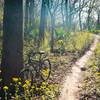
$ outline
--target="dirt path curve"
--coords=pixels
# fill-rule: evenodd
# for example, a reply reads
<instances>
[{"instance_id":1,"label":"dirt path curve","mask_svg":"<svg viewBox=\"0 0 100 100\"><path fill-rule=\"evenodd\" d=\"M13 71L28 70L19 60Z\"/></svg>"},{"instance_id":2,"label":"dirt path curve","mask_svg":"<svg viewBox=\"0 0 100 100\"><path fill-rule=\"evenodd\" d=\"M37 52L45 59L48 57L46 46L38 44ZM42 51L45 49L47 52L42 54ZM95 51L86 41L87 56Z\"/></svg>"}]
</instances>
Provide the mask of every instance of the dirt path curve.
<instances>
[{"instance_id":1,"label":"dirt path curve","mask_svg":"<svg viewBox=\"0 0 100 100\"><path fill-rule=\"evenodd\" d=\"M78 94L80 83L81 85L82 76L83 74L81 69L83 66L83 69L86 63L92 55L94 50L95 50L97 45L96 45L99 41L99 36L95 35L95 38L93 43L90 48L91 49L87 51L84 55L85 56L83 56L78 60L76 62L72 67L72 73L69 74L65 79L65 81L63 85L63 89L61 90L61 94L59 98L59 100L79 100Z\"/></svg>"}]
</instances>

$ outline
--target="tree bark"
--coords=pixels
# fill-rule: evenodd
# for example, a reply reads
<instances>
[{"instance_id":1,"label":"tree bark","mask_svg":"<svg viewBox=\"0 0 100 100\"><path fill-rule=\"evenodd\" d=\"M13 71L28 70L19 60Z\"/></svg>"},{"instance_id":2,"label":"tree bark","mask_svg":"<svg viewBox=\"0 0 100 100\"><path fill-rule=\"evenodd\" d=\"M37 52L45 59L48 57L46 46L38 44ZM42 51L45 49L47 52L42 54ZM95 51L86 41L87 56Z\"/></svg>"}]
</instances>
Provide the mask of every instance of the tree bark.
<instances>
[{"instance_id":1,"label":"tree bark","mask_svg":"<svg viewBox=\"0 0 100 100\"><path fill-rule=\"evenodd\" d=\"M81 16L82 8L79 12L79 21L80 31L82 31L82 25ZM81 0L79 0L79 8L81 8Z\"/></svg>"},{"instance_id":2,"label":"tree bark","mask_svg":"<svg viewBox=\"0 0 100 100\"><path fill-rule=\"evenodd\" d=\"M88 11L87 24L88 30L91 30L91 15L95 2L95 0L91 0L91 2L90 2Z\"/></svg>"},{"instance_id":3,"label":"tree bark","mask_svg":"<svg viewBox=\"0 0 100 100\"><path fill-rule=\"evenodd\" d=\"M30 19L29 23L31 30L34 28L34 0L30 0L30 4L29 11Z\"/></svg>"},{"instance_id":4,"label":"tree bark","mask_svg":"<svg viewBox=\"0 0 100 100\"><path fill-rule=\"evenodd\" d=\"M97 25L96 29L99 30L100 28L100 11L99 9L98 14Z\"/></svg>"},{"instance_id":5,"label":"tree bark","mask_svg":"<svg viewBox=\"0 0 100 100\"><path fill-rule=\"evenodd\" d=\"M45 40L44 39L45 27L46 27L47 15L46 2L46 0L42 0L41 12L40 21L39 34L39 41L38 46L40 46L41 41Z\"/></svg>"},{"instance_id":6,"label":"tree bark","mask_svg":"<svg viewBox=\"0 0 100 100\"><path fill-rule=\"evenodd\" d=\"M25 36L27 36L29 31L29 0L26 0L25 3Z\"/></svg>"},{"instance_id":7,"label":"tree bark","mask_svg":"<svg viewBox=\"0 0 100 100\"><path fill-rule=\"evenodd\" d=\"M10 84L12 80L13 77L18 77L20 71L23 67L23 25L24 27L23 22L24 22L23 19L23 0L5 0L4 7L4 12L3 29L3 49L2 56L1 69L2 73L1 73L3 80L3 85L11 86L10 85Z\"/></svg>"},{"instance_id":8,"label":"tree bark","mask_svg":"<svg viewBox=\"0 0 100 100\"><path fill-rule=\"evenodd\" d=\"M54 48L54 40L55 28L55 14L51 14L51 52L53 52Z\"/></svg>"},{"instance_id":9,"label":"tree bark","mask_svg":"<svg viewBox=\"0 0 100 100\"><path fill-rule=\"evenodd\" d=\"M90 17L91 13L91 7L88 11L87 23L88 30L92 29L91 28L90 21L91 15Z\"/></svg>"},{"instance_id":10,"label":"tree bark","mask_svg":"<svg viewBox=\"0 0 100 100\"><path fill-rule=\"evenodd\" d=\"M63 25L63 28L66 32L66 24L64 18L65 18L64 13L65 8L64 10L63 5L64 0L62 0L61 7L61 12Z\"/></svg>"},{"instance_id":11,"label":"tree bark","mask_svg":"<svg viewBox=\"0 0 100 100\"><path fill-rule=\"evenodd\" d=\"M68 24L69 20L68 13L68 0L65 0L65 12L66 18L65 16L66 20L66 28L68 32Z\"/></svg>"}]
</instances>

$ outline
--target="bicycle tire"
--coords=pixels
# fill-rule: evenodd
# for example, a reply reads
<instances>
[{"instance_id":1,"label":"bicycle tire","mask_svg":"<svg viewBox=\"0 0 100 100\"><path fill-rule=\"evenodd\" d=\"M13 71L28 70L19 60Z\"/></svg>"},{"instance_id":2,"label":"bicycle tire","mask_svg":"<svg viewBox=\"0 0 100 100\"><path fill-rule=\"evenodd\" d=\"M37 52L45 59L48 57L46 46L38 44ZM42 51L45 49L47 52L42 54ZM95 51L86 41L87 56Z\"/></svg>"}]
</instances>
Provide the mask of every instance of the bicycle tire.
<instances>
[{"instance_id":1,"label":"bicycle tire","mask_svg":"<svg viewBox=\"0 0 100 100\"><path fill-rule=\"evenodd\" d=\"M24 84L26 80L32 81L31 82L31 86L33 84L33 80L34 76L33 70L32 70L29 68L23 68L20 73L19 76L20 77L23 84Z\"/></svg>"},{"instance_id":2,"label":"bicycle tire","mask_svg":"<svg viewBox=\"0 0 100 100\"><path fill-rule=\"evenodd\" d=\"M49 60L50 59L47 59L43 60L43 61L40 67L41 68L40 71L40 75L43 81L49 80L47 79L50 77L51 71L51 64ZM46 73L43 74L43 73L44 70ZM46 77L44 74L47 74ZM48 70L48 73L46 71ZM48 65L47 66L47 64L48 64ZM46 70L46 68L47 68L47 69Z\"/></svg>"}]
</instances>

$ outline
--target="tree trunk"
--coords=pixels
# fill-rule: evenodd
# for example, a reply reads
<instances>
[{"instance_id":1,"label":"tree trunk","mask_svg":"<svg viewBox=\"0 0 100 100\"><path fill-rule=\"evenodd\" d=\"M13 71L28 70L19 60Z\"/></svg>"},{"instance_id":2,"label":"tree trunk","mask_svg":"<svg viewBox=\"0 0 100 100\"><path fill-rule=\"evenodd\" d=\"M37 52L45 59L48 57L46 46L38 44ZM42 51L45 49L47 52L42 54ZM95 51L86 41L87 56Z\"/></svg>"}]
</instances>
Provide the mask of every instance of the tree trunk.
<instances>
[{"instance_id":1,"label":"tree trunk","mask_svg":"<svg viewBox=\"0 0 100 100\"><path fill-rule=\"evenodd\" d=\"M61 12L63 25L63 28L66 32L66 24L64 18L65 18L64 14L64 10L63 5L64 0L62 0L61 7Z\"/></svg>"},{"instance_id":2,"label":"tree trunk","mask_svg":"<svg viewBox=\"0 0 100 100\"><path fill-rule=\"evenodd\" d=\"M81 16L82 8L79 12L79 23L80 31L82 31L82 25ZM81 0L79 0L79 8L81 8Z\"/></svg>"},{"instance_id":3,"label":"tree trunk","mask_svg":"<svg viewBox=\"0 0 100 100\"><path fill-rule=\"evenodd\" d=\"M41 12L40 21L39 34L39 41L38 46L40 46L41 40L42 42L44 40L44 36L46 24L47 19L46 21L47 17L47 13L46 4L45 5L46 0L42 0Z\"/></svg>"},{"instance_id":4,"label":"tree trunk","mask_svg":"<svg viewBox=\"0 0 100 100\"><path fill-rule=\"evenodd\" d=\"M25 3L25 36L27 36L29 31L29 0L26 0Z\"/></svg>"},{"instance_id":5,"label":"tree trunk","mask_svg":"<svg viewBox=\"0 0 100 100\"><path fill-rule=\"evenodd\" d=\"M7 85L9 86L13 77L18 77L20 71L23 67L23 0L5 0L4 7L4 13L3 30L3 44L2 61L1 66L3 82L3 85Z\"/></svg>"},{"instance_id":6,"label":"tree trunk","mask_svg":"<svg viewBox=\"0 0 100 100\"><path fill-rule=\"evenodd\" d=\"M53 52L54 48L54 40L55 28L55 17L52 13L51 15L51 52Z\"/></svg>"},{"instance_id":7,"label":"tree trunk","mask_svg":"<svg viewBox=\"0 0 100 100\"><path fill-rule=\"evenodd\" d=\"M90 4L89 5L88 13L87 22L88 30L91 30L91 15L95 2L95 0L91 0Z\"/></svg>"},{"instance_id":8,"label":"tree trunk","mask_svg":"<svg viewBox=\"0 0 100 100\"><path fill-rule=\"evenodd\" d=\"M34 26L34 0L30 0L30 5L29 10L30 20L29 21L30 29L33 30Z\"/></svg>"},{"instance_id":9,"label":"tree trunk","mask_svg":"<svg viewBox=\"0 0 100 100\"><path fill-rule=\"evenodd\" d=\"M98 14L97 25L96 29L99 30L100 28L100 11L98 11Z\"/></svg>"},{"instance_id":10,"label":"tree trunk","mask_svg":"<svg viewBox=\"0 0 100 100\"><path fill-rule=\"evenodd\" d=\"M65 23L66 21L66 28L68 32L68 24L69 20L68 13L68 0L65 0L65 14L66 18L65 16L66 20Z\"/></svg>"},{"instance_id":11,"label":"tree trunk","mask_svg":"<svg viewBox=\"0 0 100 100\"><path fill-rule=\"evenodd\" d=\"M88 12L87 23L88 30L92 29L91 28L90 21L91 9L89 9Z\"/></svg>"},{"instance_id":12,"label":"tree trunk","mask_svg":"<svg viewBox=\"0 0 100 100\"><path fill-rule=\"evenodd\" d=\"M69 10L68 19L69 17L68 26L68 32L71 32L72 30L72 14L71 13L73 10L71 3L71 1L69 0L68 4Z\"/></svg>"}]
</instances>

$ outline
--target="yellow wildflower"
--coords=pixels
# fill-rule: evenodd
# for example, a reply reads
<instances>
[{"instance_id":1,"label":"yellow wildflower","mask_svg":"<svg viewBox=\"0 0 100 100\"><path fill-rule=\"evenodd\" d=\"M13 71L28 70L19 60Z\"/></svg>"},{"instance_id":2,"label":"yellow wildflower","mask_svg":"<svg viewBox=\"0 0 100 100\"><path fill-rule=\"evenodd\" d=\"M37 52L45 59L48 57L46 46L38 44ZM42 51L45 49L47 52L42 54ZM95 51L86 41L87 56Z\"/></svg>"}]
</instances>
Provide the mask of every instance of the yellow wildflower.
<instances>
[{"instance_id":1,"label":"yellow wildflower","mask_svg":"<svg viewBox=\"0 0 100 100\"><path fill-rule=\"evenodd\" d=\"M18 82L19 85L21 85L21 82Z\"/></svg>"},{"instance_id":2,"label":"yellow wildflower","mask_svg":"<svg viewBox=\"0 0 100 100\"><path fill-rule=\"evenodd\" d=\"M15 82L18 82L19 79L15 77L11 79Z\"/></svg>"},{"instance_id":3,"label":"yellow wildflower","mask_svg":"<svg viewBox=\"0 0 100 100\"><path fill-rule=\"evenodd\" d=\"M100 72L96 72L97 75L100 75Z\"/></svg>"},{"instance_id":4,"label":"yellow wildflower","mask_svg":"<svg viewBox=\"0 0 100 100\"><path fill-rule=\"evenodd\" d=\"M40 88L36 88L37 92L39 89Z\"/></svg>"},{"instance_id":5,"label":"yellow wildflower","mask_svg":"<svg viewBox=\"0 0 100 100\"><path fill-rule=\"evenodd\" d=\"M19 78L19 81L21 81L21 78Z\"/></svg>"},{"instance_id":6,"label":"yellow wildflower","mask_svg":"<svg viewBox=\"0 0 100 100\"><path fill-rule=\"evenodd\" d=\"M28 88L27 84L25 84L21 87L25 88Z\"/></svg>"},{"instance_id":7,"label":"yellow wildflower","mask_svg":"<svg viewBox=\"0 0 100 100\"><path fill-rule=\"evenodd\" d=\"M63 42L63 40L58 40L58 44L62 44Z\"/></svg>"},{"instance_id":8,"label":"yellow wildflower","mask_svg":"<svg viewBox=\"0 0 100 100\"><path fill-rule=\"evenodd\" d=\"M42 86L39 88L44 89L46 88L46 86Z\"/></svg>"},{"instance_id":9,"label":"yellow wildflower","mask_svg":"<svg viewBox=\"0 0 100 100\"><path fill-rule=\"evenodd\" d=\"M42 82L42 85L46 85L46 83L44 82Z\"/></svg>"},{"instance_id":10,"label":"yellow wildflower","mask_svg":"<svg viewBox=\"0 0 100 100\"><path fill-rule=\"evenodd\" d=\"M30 82L30 80L26 80L25 83L28 85L30 85L31 80Z\"/></svg>"},{"instance_id":11,"label":"yellow wildflower","mask_svg":"<svg viewBox=\"0 0 100 100\"><path fill-rule=\"evenodd\" d=\"M30 87L33 89L36 87L34 86Z\"/></svg>"},{"instance_id":12,"label":"yellow wildflower","mask_svg":"<svg viewBox=\"0 0 100 100\"><path fill-rule=\"evenodd\" d=\"M8 90L8 86L4 86L3 89L3 90L7 91L5 90Z\"/></svg>"},{"instance_id":13,"label":"yellow wildflower","mask_svg":"<svg viewBox=\"0 0 100 100\"><path fill-rule=\"evenodd\" d=\"M46 77L47 77L49 73L49 69L47 68L46 68L42 70L42 75Z\"/></svg>"},{"instance_id":14,"label":"yellow wildflower","mask_svg":"<svg viewBox=\"0 0 100 100\"><path fill-rule=\"evenodd\" d=\"M49 88L46 88L46 91L50 91Z\"/></svg>"}]
</instances>

